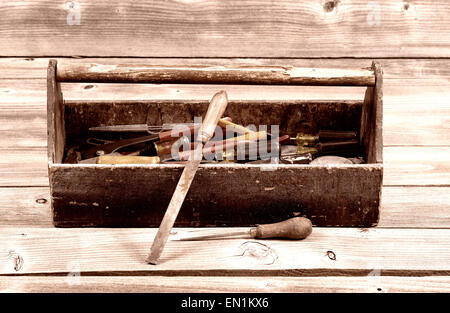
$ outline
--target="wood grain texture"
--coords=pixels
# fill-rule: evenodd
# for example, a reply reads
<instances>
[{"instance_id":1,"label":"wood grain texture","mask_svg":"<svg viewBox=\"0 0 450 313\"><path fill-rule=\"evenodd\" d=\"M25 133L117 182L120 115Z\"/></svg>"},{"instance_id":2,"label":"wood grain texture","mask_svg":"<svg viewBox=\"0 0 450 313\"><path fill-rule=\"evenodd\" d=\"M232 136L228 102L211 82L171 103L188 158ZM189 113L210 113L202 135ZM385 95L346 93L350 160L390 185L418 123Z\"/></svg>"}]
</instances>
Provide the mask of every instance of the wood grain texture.
<instances>
[{"instance_id":1,"label":"wood grain texture","mask_svg":"<svg viewBox=\"0 0 450 313\"><path fill-rule=\"evenodd\" d=\"M392 86L385 82L383 120L383 137L385 145L450 145L450 96L446 92L449 83L437 80L434 85L422 86L427 80L421 80L417 82L401 86ZM26 81L18 80L3 80L0 89L0 118L6 122L0 125L2 130L8 131L8 136L0 138L3 147L19 143L25 147L29 143L34 146L41 146L45 144L46 129L40 125L46 122L45 101L46 97L45 81L35 79ZM208 100L215 91L222 87L215 86L149 85L135 87L122 85L106 86L102 84L73 84L63 87L64 96L69 99L92 100L102 100L114 98L118 100L169 99L195 99ZM359 100L363 99L363 92L360 88L310 87L278 87L273 86L264 88L245 86L231 86L227 88L230 100L246 100L265 99L270 100L317 99L328 99L335 100L340 99Z\"/></svg>"},{"instance_id":2,"label":"wood grain texture","mask_svg":"<svg viewBox=\"0 0 450 313\"><path fill-rule=\"evenodd\" d=\"M161 58L93 58L81 58L57 57L58 62L82 64L89 63L97 63L109 65L115 65L124 63L137 65L148 64L170 65L179 64L194 66L198 65L209 66L274 66L345 69L370 67L373 61L380 63L383 69L383 78L388 80L390 85L405 85L420 80L422 85L432 85L438 82L447 82L450 78L449 59L407 59L347 58L285 58L281 59L271 58ZM0 58L0 79L45 79L49 58L44 57L13 58Z\"/></svg>"},{"instance_id":3,"label":"wood grain texture","mask_svg":"<svg viewBox=\"0 0 450 313\"><path fill-rule=\"evenodd\" d=\"M382 198L378 228L391 228L395 227L412 228L450 228L450 187L383 187ZM53 228L53 223L49 201L49 187L23 187L9 188L2 187L0 191L0 228L11 227L15 227L19 228L24 227ZM47 200L44 204L42 199Z\"/></svg>"},{"instance_id":4,"label":"wood grain texture","mask_svg":"<svg viewBox=\"0 0 450 313\"><path fill-rule=\"evenodd\" d=\"M380 211L380 219L379 226L384 227L399 227L422 228L450 228L450 187L383 187L382 203L382 207Z\"/></svg>"},{"instance_id":5,"label":"wood grain texture","mask_svg":"<svg viewBox=\"0 0 450 313\"><path fill-rule=\"evenodd\" d=\"M424 186L429 185L449 185L450 179L450 147L384 147L384 176L383 185L420 185Z\"/></svg>"},{"instance_id":6,"label":"wood grain texture","mask_svg":"<svg viewBox=\"0 0 450 313\"><path fill-rule=\"evenodd\" d=\"M263 67L247 66L188 66L181 64L166 65L132 64L123 64L111 65L91 63L81 63L66 61L58 62L57 80L61 82L133 83L200 84L233 84L256 85L318 85L373 86L375 82L374 70L367 69L342 69L320 68L307 68L272 66Z\"/></svg>"},{"instance_id":7,"label":"wood grain texture","mask_svg":"<svg viewBox=\"0 0 450 313\"><path fill-rule=\"evenodd\" d=\"M0 228L11 227L11 228L32 227L53 227L53 223L50 205L50 191L48 187L13 187L11 188L0 188Z\"/></svg>"},{"instance_id":8,"label":"wood grain texture","mask_svg":"<svg viewBox=\"0 0 450 313\"><path fill-rule=\"evenodd\" d=\"M224 276L200 277L130 276L126 277L116 276L70 276L56 277L48 276L44 277L28 276L24 277L2 276L0 282L0 292L59 293L119 293L142 292L149 293L158 292L203 293L217 292L222 293L264 293L281 292L300 293L343 292L383 293L404 292L450 292L450 278L446 276L416 277L376 276L358 277L338 277L334 276L322 277L256 277L252 276L240 277L228 277Z\"/></svg>"},{"instance_id":9,"label":"wood grain texture","mask_svg":"<svg viewBox=\"0 0 450 313\"><path fill-rule=\"evenodd\" d=\"M67 274L73 272L85 274L105 273L126 275L201 276L261 276L372 276L435 276L450 275L450 230L408 229L397 229L315 228L308 238L300 241L232 239L197 241L181 241L182 238L212 234L226 234L227 228L207 228L185 229L175 228L166 245L164 253L158 266L150 266L144 262L149 246L153 239L157 229L82 229L69 229L8 228L0 230L0 237L4 239L0 243L0 274L53 273Z\"/></svg>"},{"instance_id":10,"label":"wood grain texture","mask_svg":"<svg viewBox=\"0 0 450 313\"><path fill-rule=\"evenodd\" d=\"M410 185L415 186L440 186L438 185L448 186L450 179L450 147L430 147L384 147L384 164L383 185L396 186ZM48 186L47 159L46 148L13 148L0 149L2 157L0 161L0 186Z\"/></svg>"},{"instance_id":11,"label":"wood grain texture","mask_svg":"<svg viewBox=\"0 0 450 313\"><path fill-rule=\"evenodd\" d=\"M297 216L307 216L316 226L356 226L365 227L374 226L378 223L381 184L382 178L382 167L378 164L329 166L285 165L249 165L205 164L200 166L193 181L175 225L179 227L210 226L252 226L259 223L270 223ZM179 165L91 165L55 164L50 167L50 177L55 225L62 227L94 226L111 227L158 227L175 189L182 173L183 167Z\"/></svg>"},{"instance_id":12,"label":"wood grain texture","mask_svg":"<svg viewBox=\"0 0 450 313\"><path fill-rule=\"evenodd\" d=\"M384 172L383 185L419 185L423 186L432 185L448 185L450 180L450 165L449 160L450 148L446 147L384 147ZM40 148L30 149L0 149L2 156L0 163L0 186L43 186L48 185L46 148Z\"/></svg>"},{"instance_id":13,"label":"wood grain texture","mask_svg":"<svg viewBox=\"0 0 450 313\"><path fill-rule=\"evenodd\" d=\"M96 56L207 57L345 57L449 57L450 38L444 35L450 32L450 24L445 22L450 11L450 4L446 1L401 2L396 0L382 1L371 3L361 0L343 1L271 1L267 0L247 1L230 0L172 1L169 6L165 0L148 2L139 0L129 4L118 1L76 1L80 5L70 6L63 2L30 0L1 6L0 39L4 46L1 52L2 56L71 56L75 55ZM73 17L79 14L79 22Z\"/></svg>"},{"instance_id":14,"label":"wood grain texture","mask_svg":"<svg viewBox=\"0 0 450 313\"><path fill-rule=\"evenodd\" d=\"M0 159L0 186L48 186L49 182L48 177L48 159L46 147L38 148L26 147L28 148L11 147L13 148L4 148L0 149L0 155L2 156Z\"/></svg>"}]
</instances>

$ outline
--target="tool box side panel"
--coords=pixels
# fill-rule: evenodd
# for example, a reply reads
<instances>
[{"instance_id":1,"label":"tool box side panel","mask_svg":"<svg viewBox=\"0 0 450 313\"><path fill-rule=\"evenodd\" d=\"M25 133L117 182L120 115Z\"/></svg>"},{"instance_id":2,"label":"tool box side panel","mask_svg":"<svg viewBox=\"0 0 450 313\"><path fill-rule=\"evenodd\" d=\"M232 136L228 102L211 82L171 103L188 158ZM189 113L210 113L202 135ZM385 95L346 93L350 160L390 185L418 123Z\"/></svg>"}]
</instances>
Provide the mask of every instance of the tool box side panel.
<instances>
[{"instance_id":1,"label":"tool box side panel","mask_svg":"<svg viewBox=\"0 0 450 313\"><path fill-rule=\"evenodd\" d=\"M50 60L47 70L47 123L48 145L48 157L50 162L61 163L63 159L64 150L66 138L65 137L65 117L64 102L60 84L56 79L56 72L57 60Z\"/></svg>"},{"instance_id":2,"label":"tool box side panel","mask_svg":"<svg viewBox=\"0 0 450 313\"><path fill-rule=\"evenodd\" d=\"M382 156L383 152L382 123L383 107L383 103L382 99L383 95L383 85L382 68L378 63L374 62L372 66L375 73L376 82L374 87L367 87L364 98L361 115L360 134L360 141L365 147L365 158L368 163L377 163L382 164L383 160Z\"/></svg>"},{"instance_id":3,"label":"tool box side panel","mask_svg":"<svg viewBox=\"0 0 450 313\"><path fill-rule=\"evenodd\" d=\"M256 224L278 221L295 216L306 216L317 226L374 226L378 221L379 198L382 175L382 166L373 164L329 167L296 165L281 165L277 168L258 165L248 166L226 165L215 166L201 165L177 219L176 226L250 226ZM50 172L50 179L52 186L52 202L55 226L62 227L97 226L106 227L158 227L160 223L182 171L183 166L164 166L160 165L138 166L100 166L52 165Z\"/></svg>"}]
</instances>

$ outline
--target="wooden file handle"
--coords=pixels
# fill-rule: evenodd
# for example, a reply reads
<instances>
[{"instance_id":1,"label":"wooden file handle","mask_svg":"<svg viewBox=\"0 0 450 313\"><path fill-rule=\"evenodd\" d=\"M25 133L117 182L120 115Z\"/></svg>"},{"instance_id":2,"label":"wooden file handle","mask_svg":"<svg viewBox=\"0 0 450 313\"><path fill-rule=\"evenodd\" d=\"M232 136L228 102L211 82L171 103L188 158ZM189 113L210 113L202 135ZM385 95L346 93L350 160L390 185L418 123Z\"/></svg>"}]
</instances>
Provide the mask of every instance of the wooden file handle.
<instances>
[{"instance_id":1,"label":"wooden file handle","mask_svg":"<svg viewBox=\"0 0 450 313\"><path fill-rule=\"evenodd\" d=\"M223 114L228 104L228 100L226 92L223 90L215 94L212 99L209 106L204 120L197 139L203 143L205 143L213 136L214 132L219 120Z\"/></svg>"}]
</instances>

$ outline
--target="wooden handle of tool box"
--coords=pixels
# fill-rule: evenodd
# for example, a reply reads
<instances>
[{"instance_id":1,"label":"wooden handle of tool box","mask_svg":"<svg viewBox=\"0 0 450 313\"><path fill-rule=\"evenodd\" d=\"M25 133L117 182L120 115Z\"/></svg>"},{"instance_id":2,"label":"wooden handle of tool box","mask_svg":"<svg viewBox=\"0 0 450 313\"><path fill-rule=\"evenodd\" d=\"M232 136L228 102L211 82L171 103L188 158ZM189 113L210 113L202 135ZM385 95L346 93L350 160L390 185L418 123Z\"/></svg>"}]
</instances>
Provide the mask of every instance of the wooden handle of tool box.
<instances>
[{"instance_id":1,"label":"wooden handle of tool box","mask_svg":"<svg viewBox=\"0 0 450 313\"><path fill-rule=\"evenodd\" d=\"M197 139L205 144L213 135L216 127L220 118L223 114L226 108L228 103L228 99L227 94L223 89L213 96L208 107L208 109Z\"/></svg>"},{"instance_id":2,"label":"wooden handle of tool box","mask_svg":"<svg viewBox=\"0 0 450 313\"><path fill-rule=\"evenodd\" d=\"M302 68L287 66L187 66L165 66L138 64L121 64L113 65L66 62L58 63L56 77L59 82L129 83L157 83L188 84L242 84L265 85L313 85L356 86L375 86L375 75L373 69L348 69L326 68Z\"/></svg>"},{"instance_id":3,"label":"wooden handle of tool box","mask_svg":"<svg viewBox=\"0 0 450 313\"><path fill-rule=\"evenodd\" d=\"M312 231L312 224L310 220L306 218L302 217L296 217L277 223L259 225L255 228L250 229L250 235L255 238L274 238L297 239L303 239L310 235Z\"/></svg>"}]
</instances>

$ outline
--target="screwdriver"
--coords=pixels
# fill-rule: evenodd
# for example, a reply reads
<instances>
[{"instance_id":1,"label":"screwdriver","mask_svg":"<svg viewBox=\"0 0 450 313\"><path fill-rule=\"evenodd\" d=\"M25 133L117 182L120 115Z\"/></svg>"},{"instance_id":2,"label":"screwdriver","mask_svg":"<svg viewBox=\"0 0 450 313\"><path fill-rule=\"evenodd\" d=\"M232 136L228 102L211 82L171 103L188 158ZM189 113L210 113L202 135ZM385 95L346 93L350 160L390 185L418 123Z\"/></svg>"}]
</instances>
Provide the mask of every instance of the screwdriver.
<instances>
[{"instance_id":1,"label":"screwdriver","mask_svg":"<svg viewBox=\"0 0 450 313\"><path fill-rule=\"evenodd\" d=\"M258 225L247 231L232 231L227 234L218 234L194 237L180 239L180 241L190 241L214 239L218 239L237 236L249 236L256 239L267 239L271 238L288 239L297 240L307 238L312 232L312 223L308 218L302 217L295 217L284 221L276 223Z\"/></svg>"}]
</instances>

